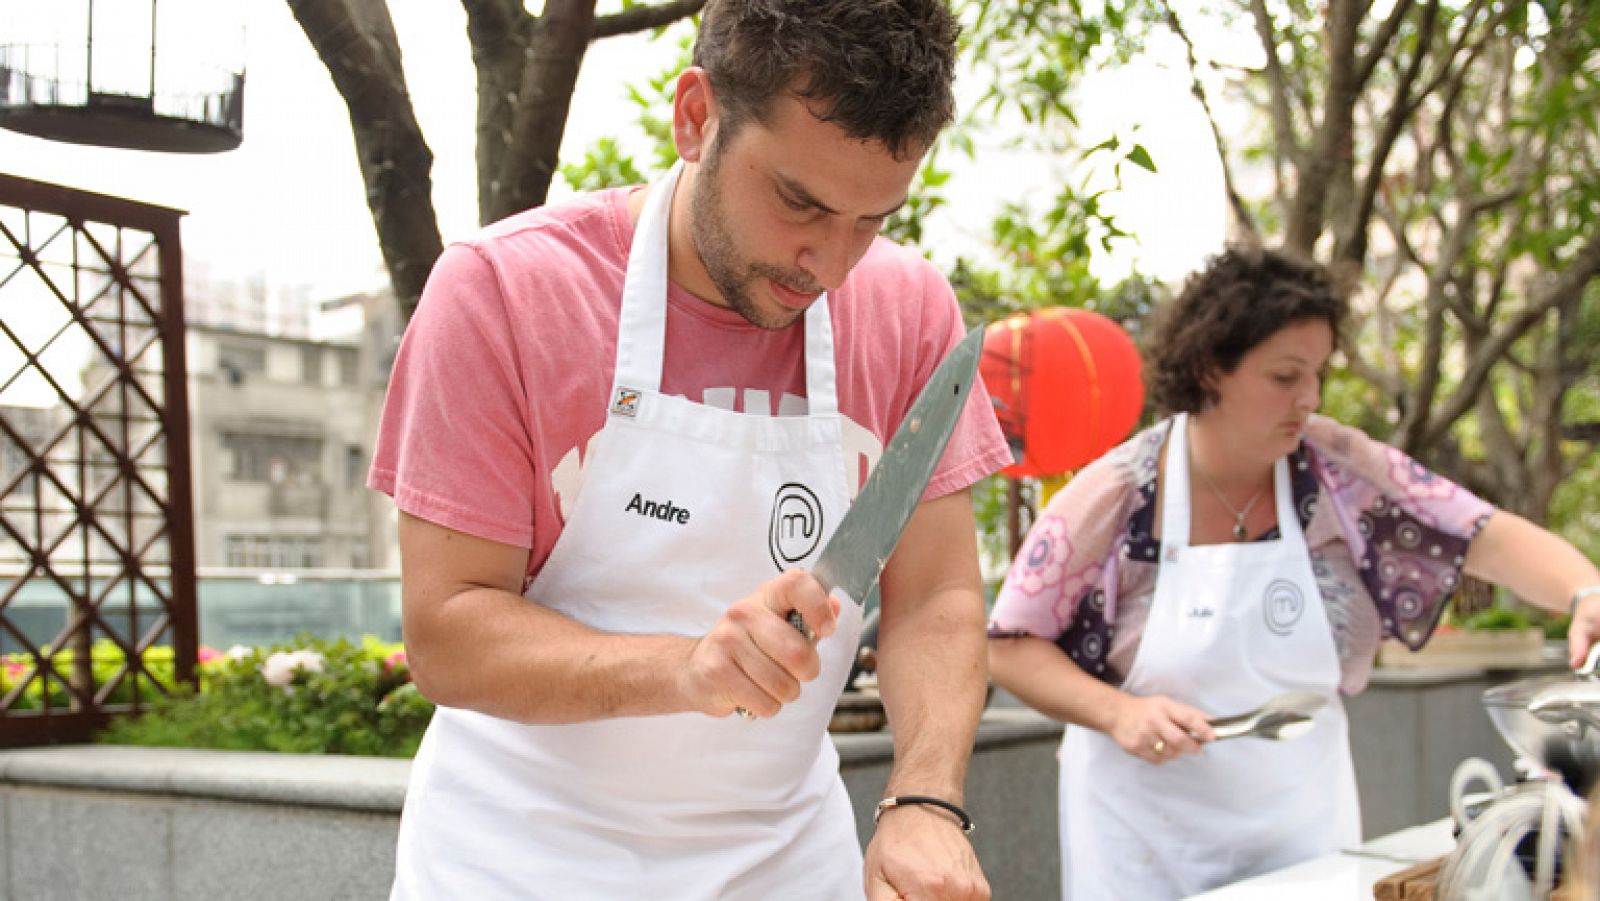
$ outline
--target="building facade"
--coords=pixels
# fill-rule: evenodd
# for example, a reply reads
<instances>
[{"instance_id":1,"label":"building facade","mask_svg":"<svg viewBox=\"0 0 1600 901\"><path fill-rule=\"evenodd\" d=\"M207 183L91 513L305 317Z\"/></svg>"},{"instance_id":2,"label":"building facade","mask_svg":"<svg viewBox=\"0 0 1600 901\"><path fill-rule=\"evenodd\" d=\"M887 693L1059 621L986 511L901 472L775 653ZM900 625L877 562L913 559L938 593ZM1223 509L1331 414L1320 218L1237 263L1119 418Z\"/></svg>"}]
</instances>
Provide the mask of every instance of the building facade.
<instances>
[{"instance_id":1,"label":"building facade","mask_svg":"<svg viewBox=\"0 0 1600 901\"><path fill-rule=\"evenodd\" d=\"M397 570L392 503L365 488L396 332L392 298L386 293L344 298L322 305L329 313L356 313L342 318L351 326L336 340L312 338L308 327L299 334L276 334L216 324L203 305L190 319L186 342L194 483L197 563L202 569L299 570Z\"/></svg>"}]
</instances>

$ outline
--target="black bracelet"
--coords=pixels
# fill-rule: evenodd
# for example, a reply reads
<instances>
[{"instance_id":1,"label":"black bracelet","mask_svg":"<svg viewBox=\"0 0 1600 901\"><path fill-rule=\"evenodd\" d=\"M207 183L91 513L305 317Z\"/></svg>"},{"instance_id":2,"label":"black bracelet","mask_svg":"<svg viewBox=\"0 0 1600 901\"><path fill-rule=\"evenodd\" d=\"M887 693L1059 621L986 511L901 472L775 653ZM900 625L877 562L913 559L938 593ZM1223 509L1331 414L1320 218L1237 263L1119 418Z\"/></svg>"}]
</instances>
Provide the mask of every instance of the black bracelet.
<instances>
[{"instance_id":1,"label":"black bracelet","mask_svg":"<svg viewBox=\"0 0 1600 901\"><path fill-rule=\"evenodd\" d=\"M936 797L917 795L899 795L886 797L876 805L873 820L875 825L883 813L896 807L908 805L926 805L940 808L956 816L959 820L963 834L969 835L975 830L975 824L962 808L952 803Z\"/></svg>"}]
</instances>

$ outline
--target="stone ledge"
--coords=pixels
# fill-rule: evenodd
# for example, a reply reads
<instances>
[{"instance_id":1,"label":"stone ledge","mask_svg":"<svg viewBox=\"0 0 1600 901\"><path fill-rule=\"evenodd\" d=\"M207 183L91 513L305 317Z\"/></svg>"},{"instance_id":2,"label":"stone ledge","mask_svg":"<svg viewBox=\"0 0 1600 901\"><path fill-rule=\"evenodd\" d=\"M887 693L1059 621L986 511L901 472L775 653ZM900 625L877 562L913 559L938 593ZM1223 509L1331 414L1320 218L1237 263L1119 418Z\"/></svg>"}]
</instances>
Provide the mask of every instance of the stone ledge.
<instances>
[{"instance_id":1,"label":"stone ledge","mask_svg":"<svg viewBox=\"0 0 1600 901\"><path fill-rule=\"evenodd\" d=\"M0 751L0 784L47 786L377 812L397 813L402 808L411 761L387 758L99 745L76 745ZM986 710L975 742L978 750L995 750L1052 739L1061 733L1062 725L1024 708ZM870 733L844 733L832 735L844 769L888 763L893 757L893 735L888 729Z\"/></svg>"},{"instance_id":2,"label":"stone ledge","mask_svg":"<svg viewBox=\"0 0 1600 901\"><path fill-rule=\"evenodd\" d=\"M1064 727L1061 723L1053 721L1030 709L1019 707L989 707L984 712L975 741L975 750L997 750L1022 744L1032 744L1044 739L1059 739ZM837 733L832 735L843 768L890 762L893 757L893 731L887 728L872 733Z\"/></svg>"},{"instance_id":3,"label":"stone ledge","mask_svg":"<svg viewBox=\"0 0 1600 901\"><path fill-rule=\"evenodd\" d=\"M397 813L402 807L410 766L410 760L329 755L309 755L97 745L21 749L0 752L0 783L139 793L374 812Z\"/></svg>"}]
</instances>

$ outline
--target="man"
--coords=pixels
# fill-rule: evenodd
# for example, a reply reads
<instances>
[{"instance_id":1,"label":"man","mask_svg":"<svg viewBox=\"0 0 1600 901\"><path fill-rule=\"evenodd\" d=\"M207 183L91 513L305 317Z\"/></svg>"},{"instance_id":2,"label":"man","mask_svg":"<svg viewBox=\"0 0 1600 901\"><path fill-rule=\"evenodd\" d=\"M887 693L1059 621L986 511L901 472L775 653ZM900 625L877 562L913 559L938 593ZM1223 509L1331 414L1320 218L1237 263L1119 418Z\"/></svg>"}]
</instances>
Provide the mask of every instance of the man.
<instances>
[{"instance_id":1,"label":"man","mask_svg":"<svg viewBox=\"0 0 1600 901\"><path fill-rule=\"evenodd\" d=\"M935 803L885 809L863 861L826 725L858 645L860 609L829 597L806 571L926 378L963 331L950 287L924 259L877 236L883 220L903 203L923 153L950 117L956 24L940 0L712 0L706 7L693 65L679 76L672 119L681 165L651 189L604 192L514 216L441 256L397 358L371 481L399 504L407 653L420 689L441 705L417 756L399 836L395 899L609 898L692 899L988 898L988 887L961 827L963 816ZM1010 459L982 392L976 392L884 575L878 677L897 743L887 794L932 796L960 810L965 770L984 696L984 620L968 485ZM817 637L814 645L784 620L797 610Z\"/></svg>"}]
</instances>

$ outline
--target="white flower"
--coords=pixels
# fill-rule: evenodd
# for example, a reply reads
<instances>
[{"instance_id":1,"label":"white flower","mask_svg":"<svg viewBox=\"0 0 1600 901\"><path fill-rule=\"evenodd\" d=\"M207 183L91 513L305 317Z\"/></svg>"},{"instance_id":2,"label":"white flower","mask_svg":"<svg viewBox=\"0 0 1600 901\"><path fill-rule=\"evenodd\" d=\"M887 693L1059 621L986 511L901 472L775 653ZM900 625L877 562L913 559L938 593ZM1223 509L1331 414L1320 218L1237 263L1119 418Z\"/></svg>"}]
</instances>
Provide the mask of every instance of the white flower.
<instances>
[{"instance_id":1,"label":"white flower","mask_svg":"<svg viewBox=\"0 0 1600 901\"><path fill-rule=\"evenodd\" d=\"M252 649L246 646L240 644L236 644L228 649L225 653L225 657L230 660L239 660L249 657L252 653Z\"/></svg>"},{"instance_id":2,"label":"white flower","mask_svg":"<svg viewBox=\"0 0 1600 901\"><path fill-rule=\"evenodd\" d=\"M319 653L312 650L301 650L292 652L275 652L267 657L260 668L261 675L268 684L277 687L288 688L296 672L319 673L324 670L325 658Z\"/></svg>"}]
</instances>

